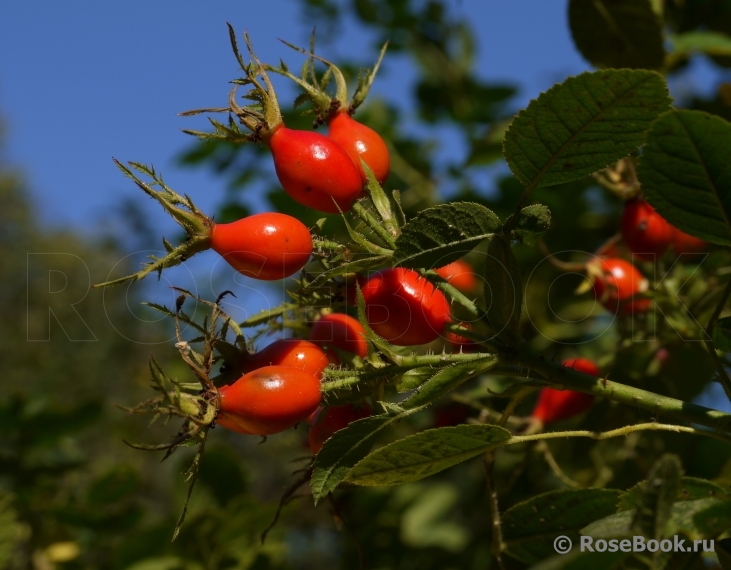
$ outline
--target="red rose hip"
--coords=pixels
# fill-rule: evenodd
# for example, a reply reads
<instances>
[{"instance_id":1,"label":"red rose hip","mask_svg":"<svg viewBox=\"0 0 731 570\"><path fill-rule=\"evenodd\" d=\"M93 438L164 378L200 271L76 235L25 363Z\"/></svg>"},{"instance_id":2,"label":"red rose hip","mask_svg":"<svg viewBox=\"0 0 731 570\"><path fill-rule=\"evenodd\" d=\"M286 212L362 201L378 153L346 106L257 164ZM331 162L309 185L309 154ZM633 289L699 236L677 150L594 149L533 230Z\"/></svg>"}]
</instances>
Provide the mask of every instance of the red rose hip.
<instances>
[{"instance_id":1,"label":"red rose hip","mask_svg":"<svg viewBox=\"0 0 731 570\"><path fill-rule=\"evenodd\" d=\"M650 261L664 254L673 239L673 228L663 217L659 215L649 203L640 199L634 199L625 203L621 223L621 234L628 249L640 259Z\"/></svg>"},{"instance_id":2,"label":"red rose hip","mask_svg":"<svg viewBox=\"0 0 731 570\"><path fill-rule=\"evenodd\" d=\"M401 346L408 346L424 344L432 341L440 336L445 326L451 319L449 304L442 292L435 288L433 284L411 269L395 268L381 271L373 275L362 290L366 306L367 319L373 331L393 344Z\"/></svg>"},{"instance_id":3,"label":"red rose hip","mask_svg":"<svg viewBox=\"0 0 731 570\"><path fill-rule=\"evenodd\" d=\"M338 207L344 211L349 211L353 203L362 193L363 183L359 172L348 153L332 140L319 133L289 129L283 126L278 126L266 141L272 153L277 176L286 192L300 204L325 213L338 213Z\"/></svg>"},{"instance_id":4,"label":"red rose hip","mask_svg":"<svg viewBox=\"0 0 731 570\"><path fill-rule=\"evenodd\" d=\"M311 373L296 368L284 366L265 366L244 375L234 383L219 389L220 415L237 423L240 428L252 434L267 435L278 433L285 430L306 419L319 405L321 397L320 380Z\"/></svg>"},{"instance_id":5,"label":"red rose hip","mask_svg":"<svg viewBox=\"0 0 731 570\"><path fill-rule=\"evenodd\" d=\"M645 312L651 307L651 300L642 298L633 299L636 294L647 290L648 286L647 280L634 265L622 259L611 258L598 260L591 263L593 270L600 272L593 282L594 292L596 297L606 309L615 313L619 310L626 314L633 314Z\"/></svg>"},{"instance_id":6,"label":"red rose hip","mask_svg":"<svg viewBox=\"0 0 731 570\"><path fill-rule=\"evenodd\" d=\"M261 280L276 280L285 278L301 270L308 262L312 252L312 238L308 229L296 218L283 214L273 212L252 215L232 223L214 224L211 233L211 248L222 256L234 269L246 276Z\"/></svg>"},{"instance_id":7,"label":"red rose hip","mask_svg":"<svg viewBox=\"0 0 731 570\"><path fill-rule=\"evenodd\" d=\"M310 335L310 341L320 346L327 347L334 347L357 355L364 359L367 355L367 343L365 339L365 330L358 320L348 315L340 313L333 313L322 317L313 324Z\"/></svg>"},{"instance_id":8,"label":"red rose hip","mask_svg":"<svg viewBox=\"0 0 731 570\"><path fill-rule=\"evenodd\" d=\"M319 378L329 363L328 357L323 350L311 342L298 339L279 339L258 352L246 355L243 360L243 373L249 372L265 366L286 366L303 370Z\"/></svg>"},{"instance_id":9,"label":"red rose hip","mask_svg":"<svg viewBox=\"0 0 731 570\"><path fill-rule=\"evenodd\" d=\"M329 123L329 129L328 138L341 146L350 157L360 173L363 183L367 180L360 161L362 159L369 167L380 184L384 183L388 176L390 167L390 158L388 149L381 136L372 129L355 120L345 110L337 113Z\"/></svg>"}]
</instances>

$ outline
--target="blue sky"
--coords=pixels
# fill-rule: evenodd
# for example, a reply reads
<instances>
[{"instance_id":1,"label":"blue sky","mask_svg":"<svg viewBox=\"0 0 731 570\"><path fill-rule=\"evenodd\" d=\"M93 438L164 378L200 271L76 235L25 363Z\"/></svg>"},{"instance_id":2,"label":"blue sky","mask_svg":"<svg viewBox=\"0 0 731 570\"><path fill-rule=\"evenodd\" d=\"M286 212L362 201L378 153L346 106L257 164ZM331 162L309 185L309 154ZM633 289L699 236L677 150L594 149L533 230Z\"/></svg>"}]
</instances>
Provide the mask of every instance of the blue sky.
<instances>
[{"instance_id":1,"label":"blue sky","mask_svg":"<svg viewBox=\"0 0 731 570\"><path fill-rule=\"evenodd\" d=\"M267 0L259 10L243 9L255 3L220 2L203 4L185 0L177 2L96 2L38 0L7 3L0 19L0 116L6 125L5 157L24 171L43 223L93 231L108 209L116 207L125 196L144 201L132 183L123 178L112 163L111 157L154 164L174 189L190 194L204 211L212 211L224 195L223 182L210 173L177 167L175 158L191 141L180 128L207 128L204 118L181 118L175 114L186 109L225 104L229 80L238 75L225 24L230 21L239 32L248 29L260 58L275 62L282 56L298 67L301 58L278 41L280 37L305 46L314 22L303 16L296 0ZM521 106L553 84L590 68L573 47L566 19L566 1L508 0L450 0L450 10L473 23L478 43L477 73L491 82L507 81L521 88L516 103ZM406 57L388 56L371 96L409 100L414 75L412 64ZM347 22L328 57L358 53L374 39L352 21ZM691 73L674 86L679 93L685 80L713 89L716 77L698 57ZM167 233L174 226L150 203L145 203L145 212ZM462 152L446 134L439 151L445 154ZM281 101L290 101L285 88Z\"/></svg>"},{"instance_id":2,"label":"blue sky","mask_svg":"<svg viewBox=\"0 0 731 570\"><path fill-rule=\"evenodd\" d=\"M123 196L145 201L137 189L117 171L110 158L153 163L176 191L189 193L204 210L211 211L224 195L223 181L206 172L179 168L174 159L191 140L179 130L194 125L195 119L177 118L176 113L187 109L225 104L229 80L239 74L230 49L225 23L229 21L240 31L248 29L260 58L275 62L282 56L299 65L299 57L276 40L281 37L305 46L314 22L304 18L295 0L267 0L259 10L243 10L244 3L147 2L128 0L121 2L15 2L5 5L0 23L0 114L6 125L5 157L24 171L44 222L90 230L106 209L115 207ZM492 81L505 80L520 86L520 102L525 102L558 81L589 68L573 47L567 27L564 2L527 0L452 0L451 9L472 21L478 34L479 74ZM413 74L403 58L392 57L386 64L374 87L373 97L409 96ZM373 39L350 21L328 56L358 52ZM173 225L147 201L144 210L168 232ZM455 151L446 139L442 152Z\"/></svg>"}]
</instances>

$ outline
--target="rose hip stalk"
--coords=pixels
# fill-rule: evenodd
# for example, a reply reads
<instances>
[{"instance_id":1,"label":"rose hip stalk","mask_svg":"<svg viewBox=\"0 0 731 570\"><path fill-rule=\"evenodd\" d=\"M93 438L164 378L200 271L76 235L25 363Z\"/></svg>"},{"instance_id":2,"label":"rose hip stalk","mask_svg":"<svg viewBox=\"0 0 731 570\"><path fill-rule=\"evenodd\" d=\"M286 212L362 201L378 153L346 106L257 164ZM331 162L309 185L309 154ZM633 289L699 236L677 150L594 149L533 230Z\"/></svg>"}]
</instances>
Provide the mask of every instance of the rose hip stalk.
<instances>
[{"instance_id":1,"label":"rose hip stalk","mask_svg":"<svg viewBox=\"0 0 731 570\"><path fill-rule=\"evenodd\" d=\"M212 249L218 253L236 270L246 276L261 280L278 280L292 275L302 269L310 259L313 246L309 230L297 219L287 215L274 212L256 214L231 223L216 223L197 208L189 197L178 194L165 185L161 178L152 168L136 163L129 163L129 168L115 160L118 167L146 193L160 203L163 207L188 234L187 239L175 247L163 238L163 243L167 251L165 257L154 257L137 273L96 285L100 287L140 280L150 273L178 265L199 252ZM135 170L152 178L152 183L145 183L135 174Z\"/></svg>"},{"instance_id":2,"label":"rose hip stalk","mask_svg":"<svg viewBox=\"0 0 731 570\"><path fill-rule=\"evenodd\" d=\"M269 70L284 75L295 82L304 90L307 97L312 103L317 114L316 126L325 122L329 127L328 138L343 148L357 168L363 182L367 182L367 176L361 164L361 159L370 168L379 184L383 184L387 179L390 168L390 157L387 145L377 132L352 118L358 106L364 102L385 53L386 45L382 50L374 69L361 75L358 87L349 104L347 84L341 70L332 63L320 57L287 43L292 48L311 57L308 64L313 76L309 82L290 73L285 66L278 68L267 66ZM332 75L336 84L336 93L334 97L325 92L319 81L314 76L314 62L315 58L329 67L327 73Z\"/></svg>"},{"instance_id":3,"label":"rose hip stalk","mask_svg":"<svg viewBox=\"0 0 731 570\"><path fill-rule=\"evenodd\" d=\"M274 88L265 70L254 54L248 35L244 35L251 61L246 64L240 54L233 29L229 26L232 47L246 78L234 81L236 87L230 92L228 109L208 109L189 111L182 115L192 115L208 111L227 111L237 116L240 122L251 132L247 135L239 131L235 124L226 127L214 122L217 132L213 134L187 130L183 131L205 139L217 138L240 143L258 141L268 146L271 151L277 176L285 191L300 204L327 213L335 213L349 210L354 202L362 193L363 183L358 169L345 150L332 140L319 133L308 131L293 130L285 126ZM238 86L250 86L251 90L243 96L247 99L254 100L253 104L242 107L236 102L236 93Z\"/></svg>"}]
</instances>

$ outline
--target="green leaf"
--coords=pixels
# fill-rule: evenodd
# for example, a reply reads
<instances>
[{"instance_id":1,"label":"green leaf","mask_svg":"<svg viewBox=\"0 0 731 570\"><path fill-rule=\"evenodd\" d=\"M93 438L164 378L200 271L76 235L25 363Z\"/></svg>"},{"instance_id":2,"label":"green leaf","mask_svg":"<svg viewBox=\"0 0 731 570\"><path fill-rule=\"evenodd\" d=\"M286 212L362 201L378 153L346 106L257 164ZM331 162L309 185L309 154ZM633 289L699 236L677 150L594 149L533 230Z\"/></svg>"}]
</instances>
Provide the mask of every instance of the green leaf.
<instances>
[{"instance_id":1,"label":"green leaf","mask_svg":"<svg viewBox=\"0 0 731 570\"><path fill-rule=\"evenodd\" d=\"M731 317L724 317L718 321L713 331L713 341L716 349L726 352L731 352Z\"/></svg>"},{"instance_id":2,"label":"green leaf","mask_svg":"<svg viewBox=\"0 0 731 570\"><path fill-rule=\"evenodd\" d=\"M515 117L504 139L504 155L512 171L519 180L532 188L555 185L581 178L601 169L634 151L644 142L645 132L656 118L669 107L670 100L666 83L662 76L655 72L639 70L606 70L584 73L553 87L541 95Z\"/></svg>"},{"instance_id":3,"label":"green leaf","mask_svg":"<svg viewBox=\"0 0 731 570\"><path fill-rule=\"evenodd\" d=\"M435 375L435 369L431 367L423 367L412 369L404 373L398 383L398 392L404 392L412 390L423 384Z\"/></svg>"},{"instance_id":4,"label":"green leaf","mask_svg":"<svg viewBox=\"0 0 731 570\"><path fill-rule=\"evenodd\" d=\"M606 517L596 521L588 525L580 531L582 535L590 536L596 539L601 538L607 539L631 536L633 531L631 530L632 522L636 514L636 510L624 511Z\"/></svg>"},{"instance_id":5,"label":"green leaf","mask_svg":"<svg viewBox=\"0 0 731 570\"><path fill-rule=\"evenodd\" d=\"M722 497L727 494L724 488L708 480L692 477L682 477L680 486L676 495L674 501L692 500L710 497ZM618 506L618 511L623 511L637 508L641 505L642 495L646 485L646 481L642 481L622 494Z\"/></svg>"},{"instance_id":6,"label":"green leaf","mask_svg":"<svg viewBox=\"0 0 731 570\"><path fill-rule=\"evenodd\" d=\"M598 68L616 68L661 69L665 57L662 21L654 11L649 0L569 0L569 24L575 45L585 59Z\"/></svg>"},{"instance_id":7,"label":"green leaf","mask_svg":"<svg viewBox=\"0 0 731 570\"><path fill-rule=\"evenodd\" d=\"M400 404L405 408L409 409L423 406L429 404L460 385L469 379L488 370L497 364L499 358L493 354L486 357L459 363L441 368L428 380L416 389L415 393Z\"/></svg>"},{"instance_id":8,"label":"green leaf","mask_svg":"<svg viewBox=\"0 0 731 570\"><path fill-rule=\"evenodd\" d=\"M556 490L533 497L512 507L504 512L502 519L503 537L507 554L527 564L533 564L555 554L553 542L559 535L568 536L576 546L579 539L579 530L591 522L614 513L619 494L618 490L596 489L580 489L576 490Z\"/></svg>"},{"instance_id":9,"label":"green leaf","mask_svg":"<svg viewBox=\"0 0 731 570\"><path fill-rule=\"evenodd\" d=\"M500 228L500 219L490 210L480 204L465 202L443 204L423 210L402 228L402 233L396 241L394 256L398 264L410 268L423 268L430 269L444 266L462 257L471 250L480 242L494 234Z\"/></svg>"},{"instance_id":10,"label":"green leaf","mask_svg":"<svg viewBox=\"0 0 731 570\"><path fill-rule=\"evenodd\" d=\"M550 227L551 219L551 212L545 205L539 204L536 204L525 207L520 211L517 222L511 233L511 239L518 240L530 246L534 246L543 236Z\"/></svg>"},{"instance_id":11,"label":"green leaf","mask_svg":"<svg viewBox=\"0 0 731 570\"><path fill-rule=\"evenodd\" d=\"M659 538L663 536L669 519L675 498L681 490L682 467L678 457L670 454L665 454L655 463L644 486L639 506L632 524L633 528L650 538Z\"/></svg>"},{"instance_id":12,"label":"green leaf","mask_svg":"<svg viewBox=\"0 0 731 570\"><path fill-rule=\"evenodd\" d=\"M361 157L361 166L367 177L367 186L370 197L388 232L395 237L398 235L399 229L393 210L393 206L392 202L383 190L371 169Z\"/></svg>"},{"instance_id":13,"label":"green leaf","mask_svg":"<svg viewBox=\"0 0 731 570\"><path fill-rule=\"evenodd\" d=\"M511 438L510 432L498 426L486 425L461 425L459 426L427 430L392 443L373 452L358 463L348 474L344 481L364 486L391 486L416 481L483 454L489 449L507 441Z\"/></svg>"},{"instance_id":14,"label":"green leaf","mask_svg":"<svg viewBox=\"0 0 731 570\"><path fill-rule=\"evenodd\" d=\"M373 416L361 419L351 423L345 428L336 432L332 437L327 440L315 459L311 481L312 494L316 504L342 482L352 467L367 455L378 436L395 421L417 411L417 408L396 416L388 415Z\"/></svg>"},{"instance_id":15,"label":"green leaf","mask_svg":"<svg viewBox=\"0 0 731 570\"><path fill-rule=\"evenodd\" d=\"M718 32L708 31L693 31L671 36L670 41L672 45L674 54L684 55L688 55L699 52L716 56L731 56L731 37Z\"/></svg>"},{"instance_id":16,"label":"green leaf","mask_svg":"<svg viewBox=\"0 0 731 570\"><path fill-rule=\"evenodd\" d=\"M523 295L519 264L512 251L509 242L501 236L495 236L490 242L487 250L484 292L485 299L488 304L487 315L490 322L498 337L513 345L517 345L520 338L519 326L522 309L522 303Z\"/></svg>"},{"instance_id":17,"label":"green leaf","mask_svg":"<svg viewBox=\"0 0 731 570\"><path fill-rule=\"evenodd\" d=\"M710 497L706 498L676 502L671 508L668 516L664 534L658 535L657 538L671 536L675 534L683 534L692 539L712 538L731 528L731 500ZM637 534L637 530L632 527L633 520L637 517L637 510L621 511L590 524L580 531L584 535L606 539L624 537Z\"/></svg>"},{"instance_id":18,"label":"green leaf","mask_svg":"<svg viewBox=\"0 0 731 570\"><path fill-rule=\"evenodd\" d=\"M705 498L692 501L685 501L677 503L673 508L672 515L667 535L682 533L694 539L699 538L714 538L731 528L731 501L714 498Z\"/></svg>"},{"instance_id":19,"label":"green leaf","mask_svg":"<svg viewBox=\"0 0 731 570\"><path fill-rule=\"evenodd\" d=\"M731 162L728 158L728 150L731 146L731 124L718 117L700 111L674 110L665 114L654 123L647 136L647 144L640 159L638 173L644 194L660 215L685 232L708 241L727 245L731 244Z\"/></svg>"}]
</instances>

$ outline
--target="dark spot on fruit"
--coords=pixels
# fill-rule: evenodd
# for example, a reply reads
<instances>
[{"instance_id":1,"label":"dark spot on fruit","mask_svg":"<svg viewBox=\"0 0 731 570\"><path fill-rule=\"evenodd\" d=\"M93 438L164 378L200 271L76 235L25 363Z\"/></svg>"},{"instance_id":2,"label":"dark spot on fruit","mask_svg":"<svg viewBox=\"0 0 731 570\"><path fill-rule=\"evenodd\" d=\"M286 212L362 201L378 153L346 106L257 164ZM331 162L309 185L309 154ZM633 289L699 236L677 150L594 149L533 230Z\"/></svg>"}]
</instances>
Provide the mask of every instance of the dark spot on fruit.
<instances>
[{"instance_id":1,"label":"dark spot on fruit","mask_svg":"<svg viewBox=\"0 0 731 570\"><path fill-rule=\"evenodd\" d=\"M307 192L311 192L312 190L312 188L310 187L306 187L305 189Z\"/></svg>"}]
</instances>

